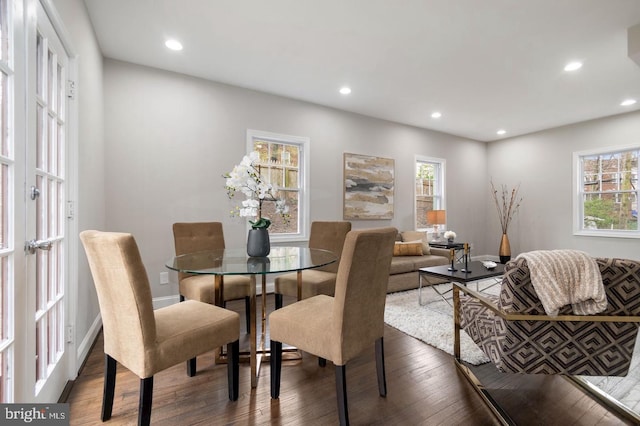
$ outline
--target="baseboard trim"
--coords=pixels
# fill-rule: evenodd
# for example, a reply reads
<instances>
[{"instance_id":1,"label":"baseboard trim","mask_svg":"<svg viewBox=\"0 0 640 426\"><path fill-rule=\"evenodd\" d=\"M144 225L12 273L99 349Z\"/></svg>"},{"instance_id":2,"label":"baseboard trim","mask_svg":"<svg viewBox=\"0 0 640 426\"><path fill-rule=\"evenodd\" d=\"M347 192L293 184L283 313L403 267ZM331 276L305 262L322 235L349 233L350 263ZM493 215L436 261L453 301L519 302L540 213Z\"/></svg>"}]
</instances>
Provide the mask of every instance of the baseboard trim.
<instances>
[{"instance_id":1,"label":"baseboard trim","mask_svg":"<svg viewBox=\"0 0 640 426\"><path fill-rule=\"evenodd\" d=\"M78 372L82 369L91 350L102 327L102 321L101 316L102 315L98 314L79 346L76 355L76 365L79 365Z\"/></svg>"}]
</instances>

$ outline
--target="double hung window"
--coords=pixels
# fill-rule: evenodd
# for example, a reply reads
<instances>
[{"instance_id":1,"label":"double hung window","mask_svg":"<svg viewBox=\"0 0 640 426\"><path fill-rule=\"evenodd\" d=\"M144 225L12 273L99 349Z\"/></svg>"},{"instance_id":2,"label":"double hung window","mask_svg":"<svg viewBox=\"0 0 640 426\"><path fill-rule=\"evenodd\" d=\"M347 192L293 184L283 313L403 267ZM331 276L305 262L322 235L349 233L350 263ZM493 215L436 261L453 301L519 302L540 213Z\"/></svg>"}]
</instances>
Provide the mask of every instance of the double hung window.
<instances>
[{"instance_id":1,"label":"double hung window","mask_svg":"<svg viewBox=\"0 0 640 426\"><path fill-rule=\"evenodd\" d=\"M272 241L288 241L303 240L307 238L309 221L308 178L309 163L308 152L309 138L277 134L253 130L248 130L247 135L249 151L258 151L260 158L258 166L261 176L277 190L278 198L285 200L288 208L288 217L286 218L276 212L276 202L263 202L262 207L262 215L269 218L272 222L269 231Z\"/></svg>"},{"instance_id":2,"label":"double hung window","mask_svg":"<svg viewBox=\"0 0 640 426\"><path fill-rule=\"evenodd\" d=\"M415 229L422 230L435 230L434 224L427 221L427 212L434 210L445 210L445 187L444 183L445 169L445 159L417 156L416 155L415 164L414 208L415 222Z\"/></svg>"},{"instance_id":3,"label":"double hung window","mask_svg":"<svg viewBox=\"0 0 640 426\"><path fill-rule=\"evenodd\" d=\"M579 235L590 235L628 237L640 237L638 226L638 159L640 155L640 146L627 148L574 153L574 158L576 174L576 195L574 221L574 232Z\"/></svg>"}]
</instances>

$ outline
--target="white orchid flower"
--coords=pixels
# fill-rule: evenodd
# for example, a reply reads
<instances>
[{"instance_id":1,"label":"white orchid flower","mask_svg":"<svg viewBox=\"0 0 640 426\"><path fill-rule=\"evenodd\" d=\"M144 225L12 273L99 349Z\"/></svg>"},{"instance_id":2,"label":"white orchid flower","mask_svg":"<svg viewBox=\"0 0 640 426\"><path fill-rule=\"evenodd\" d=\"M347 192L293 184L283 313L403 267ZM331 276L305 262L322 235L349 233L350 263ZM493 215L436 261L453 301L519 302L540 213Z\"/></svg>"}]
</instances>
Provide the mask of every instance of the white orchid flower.
<instances>
[{"instance_id":1,"label":"white orchid flower","mask_svg":"<svg viewBox=\"0 0 640 426\"><path fill-rule=\"evenodd\" d=\"M246 198L242 203L242 208L236 208L235 213L242 217L257 217L260 219L265 219L266 225L261 226L268 227L270 222L267 218L262 218L262 202L267 201L274 201L276 204L276 212L282 216L287 222L289 209L284 199L279 199L276 197L277 189L274 185L264 180L260 173L260 155L258 151L253 151L242 158L240 164L236 165L230 173L223 176L226 178L225 185L229 198L233 198L236 192L241 192ZM251 222L253 227L255 222Z\"/></svg>"}]
</instances>

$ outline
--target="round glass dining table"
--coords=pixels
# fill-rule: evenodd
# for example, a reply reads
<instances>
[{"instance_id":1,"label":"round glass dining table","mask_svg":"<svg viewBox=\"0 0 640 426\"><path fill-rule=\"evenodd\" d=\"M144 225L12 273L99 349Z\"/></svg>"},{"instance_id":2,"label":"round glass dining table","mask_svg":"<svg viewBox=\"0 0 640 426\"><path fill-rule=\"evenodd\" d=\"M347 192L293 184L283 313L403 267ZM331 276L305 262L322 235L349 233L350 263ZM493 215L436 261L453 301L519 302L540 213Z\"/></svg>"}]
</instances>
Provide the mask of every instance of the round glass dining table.
<instances>
[{"instance_id":1,"label":"round glass dining table","mask_svg":"<svg viewBox=\"0 0 640 426\"><path fill-rule=\"evenodd\" d=\"M215 286L215 303L219 306L223 305L224 281L224 275L248 275L251 280L250 308L251 312L250 319L250 355L251 381L252 387L256 388L262 356L268 353L265 349L266 297L266 274L297 272L298 300L301 300L302 270L317 268L333 263L337 260L337 256L330 251L303 247L272 247L269 255L265 257L249 257L244 249L223 249L198 252L176 256L167 261L166 267L175 271L197 275L213 275ZM262 311L261 348L259 352L256 333L256 276L261 276Z\"/></svg>"}]
</instances>

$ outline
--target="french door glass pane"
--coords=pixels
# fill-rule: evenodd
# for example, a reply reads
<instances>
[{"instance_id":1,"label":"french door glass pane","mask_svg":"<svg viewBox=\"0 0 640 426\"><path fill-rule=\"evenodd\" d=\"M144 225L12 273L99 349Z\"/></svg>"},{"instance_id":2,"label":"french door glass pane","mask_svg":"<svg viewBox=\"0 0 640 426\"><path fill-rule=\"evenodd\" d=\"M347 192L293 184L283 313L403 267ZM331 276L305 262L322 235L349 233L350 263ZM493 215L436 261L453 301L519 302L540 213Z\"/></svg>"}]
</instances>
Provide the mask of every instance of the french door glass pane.
<instances>
[{"instance_id":1,"label":"french door glass pane","mask_svg":"<svg viewBox=\"0 0 640 426\"><path fill-rule=\"evenodd\" d=\"M10 147L8 139L8 77L4 72L0 72L0 145L0 154L3 156L10 156Z\"/></svg>"},{"instance_id":2,"label":"french door glass pane","mask_svg":"<svg viewBox=\"0 0 640 426\"><path fill-rule=\"evenodd\" d=\"M56 104L55 67L55 55L52 51L48 51L47 60L47 69L46 82L48 90L47 97L46 101L52 111L56 111Z\"/></svg>"},{"instance_id":3,"label":"french door glass pane","mask_svg":"<svg viewBox=\"0 0 640 426\"><path fill-rule=\"evenodd\" d=\"M0 293L0 299L1 297L0 306L0 342L3 342L10 337L10 331L8 328L9 325L7 320L9 311L8 307L9 307L8 290L6 285L2 285ZM0 278L2 283L6 283L9 277L8 258L5 256L0 259Z\"/></svg>"},{"instance_id":4,"label":"french door glass pane","mask_svg":"<svg viewBox=\"0 0 640 426\"><path fill-rule=\"evenodd\" d=\"M36 320L36 334L35 332L36 340L36 349L35 366L35 370L36 380L42 379L41 363L39 359L39 355L41 352L41 322Z\"/></svg>"},{"instance_id":5,"label":"french door glass pane","mask_svg":"<svg viewBox=\"0 0 640 426\"><path fill-rule=\"evenodd\" d=\"M38 105L36 115L36 167L41 170L45 168L45 152L43 144L44 143L45 125L44 108L40 105Z\"/></svg>"},{"instance_id":6,"label":"french door glass pane","mask_svg":"<svg viewBox=\"0 0 640 426\"><path fill-rule=\"evenodd\" d=\"M7 1L2 1L0 5L0 60L7 61L9 58L10 34L8 26L9 19L8 18L8 6Z\"/></svg>"},{"instance_id":7,"label":"french door glass pane","mask_svg":"<svg viewBox=\"0 0 640 426\"><path fill-rule=\"evenodd\" d=\"M43 66L44 54L44 40L41 34L38 32L36 42L36 80L36 92L39 97L43 98L45 94L44 91Z\"/></svg>"},{"instance_id":8,"label":"french door glass pane","mask_svg":"<svg viewBox=\"0 0 640 426\"><path fill-rule=\"evenodd\" d=\"M57 174L57 145L56 141L57 131L57 125L55 117L49 116L48 121L48 127L47 131L48 135L47 142L47 154L48 158L47 167L46 171L52 174Z\"/></svg>"},{"instance_id":9,"label":"french door glass pane","mask_svg":"<svg viewBox=\"0 0 640 426\"><path fill-rule=\"evenodd\" d=\"M0 401L7 401L8 397L8 393L6 389L7 385L7 379L4 372L8 371L8 351L0 352L0 368L2 369L0 372Z\"/></svg>"},{"instance_id":10,"label":"french door glass pane","mask_svg":"<svg viewBox=\"0 0 640 426\"><path fill-rule=\"evenodd\" d=\"M10 169L8 164L3 164L0 168L0 250L8 249L9 247L9 212L9 173Z\"/></svg>"}]
</instances>

